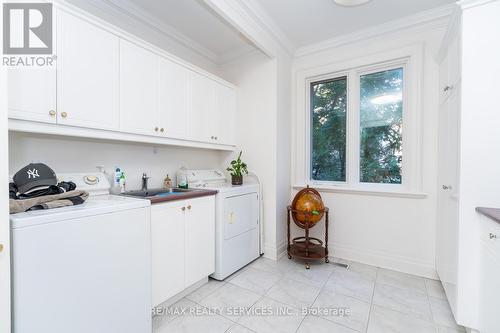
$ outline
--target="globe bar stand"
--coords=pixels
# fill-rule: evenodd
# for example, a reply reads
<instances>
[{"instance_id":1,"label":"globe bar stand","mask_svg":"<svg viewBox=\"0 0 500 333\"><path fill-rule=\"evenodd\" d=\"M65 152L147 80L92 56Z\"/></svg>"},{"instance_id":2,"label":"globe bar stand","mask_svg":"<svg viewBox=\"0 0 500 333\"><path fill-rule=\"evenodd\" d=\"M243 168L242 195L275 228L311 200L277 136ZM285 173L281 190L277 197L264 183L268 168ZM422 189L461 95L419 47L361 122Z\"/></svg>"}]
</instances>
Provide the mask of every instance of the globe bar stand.
<instances>
[{"instance_id":1,"label":"globe bar stand","mask_svg":"<svg viewBox=\"0 0 500 333\"><path fill-rule=\"evenodd\" d=\"M329 210L326 206L323 210L314 213L305 211L295 210L291 206L287 206L287 237L288 241L287 246L288 259L297 258L306 260L305 265L305 269L310 269L309 260L320 260L324 259L326 263L329 263L328 254L328 238ZM319 214L324 213L325 217L325 239L324 243L320 239L309 236L310 223L309 221L311 216ZM291 240L290 237L290 229L291 215L296 213L302 214L307 217L304 222L305 237L296 237ZM315 224L310 225L314 226Z\"/></svg>"}]
</instances>

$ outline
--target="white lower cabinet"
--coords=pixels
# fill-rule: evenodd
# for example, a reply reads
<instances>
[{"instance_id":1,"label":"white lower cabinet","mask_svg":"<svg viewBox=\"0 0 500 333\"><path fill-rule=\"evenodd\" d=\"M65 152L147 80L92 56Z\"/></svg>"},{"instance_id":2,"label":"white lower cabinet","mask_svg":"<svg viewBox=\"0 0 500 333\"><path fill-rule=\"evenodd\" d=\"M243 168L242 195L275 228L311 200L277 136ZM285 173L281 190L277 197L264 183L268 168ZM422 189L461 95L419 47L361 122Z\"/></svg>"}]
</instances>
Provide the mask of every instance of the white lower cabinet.
<instances>
[{"instance_id":1,"label":"white lower cabinet","mask_svg":"<svg viewBox=\"0 0 500 333\"><path fill-rule=\"evenodd\" d=\"M498 312L500 308L500 289L499 285L500 277L500 224L483 216L481 218L480 255L480 276L479 319L479 329L481 333L489 333L500 332L500 321L498 318Z\"/></svg>"},{"instance_id":2,"label":"white lower cabinet","mask_svg":"<svg viewBox=\"0 0 500 333\"><path fill-rule=\"evenodd\" d=\"M215 199L213 195L212 197L203 198L187 201L185 219L185 279L186 287L191 285L203 278L211 274L215 271Z\"/></svg>"},{"instance_id":3,"label":"white lower cabinet","mask_svg":"<svg viewBox=\"0 0 500 333\"><path fill-rule=\"evenodd\" d=\"M213 273L215 269L215 196L205 197L153 205L151 217L152 245L152 295L153 307L158 305L179 293L188 287Z\"/></svg>"}]
</instances>

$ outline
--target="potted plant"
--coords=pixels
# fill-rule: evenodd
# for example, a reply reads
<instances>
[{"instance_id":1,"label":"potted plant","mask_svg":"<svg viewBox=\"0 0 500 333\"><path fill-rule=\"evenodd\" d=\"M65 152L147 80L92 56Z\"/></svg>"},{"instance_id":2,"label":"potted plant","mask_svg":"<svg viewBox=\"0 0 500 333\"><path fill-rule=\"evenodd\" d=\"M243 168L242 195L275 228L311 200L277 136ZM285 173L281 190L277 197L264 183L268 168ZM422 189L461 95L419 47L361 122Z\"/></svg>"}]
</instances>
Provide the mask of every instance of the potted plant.
<instances>
[{"instance_id":1,"label":"potted plant","mask_svg":"<svg viewBox=\"0 0 500 333\"><path fill-rule=\"evenodd\" d=\"M243 173L248 175L247 164L243 162L242 162L241 158L242 152L241 150L240 152L237 159L236 160L232 160L230 164L232 164L226 170L230 172L232 177L232 185L242 185L243 183Z\"/></svg>"}]
</instances>

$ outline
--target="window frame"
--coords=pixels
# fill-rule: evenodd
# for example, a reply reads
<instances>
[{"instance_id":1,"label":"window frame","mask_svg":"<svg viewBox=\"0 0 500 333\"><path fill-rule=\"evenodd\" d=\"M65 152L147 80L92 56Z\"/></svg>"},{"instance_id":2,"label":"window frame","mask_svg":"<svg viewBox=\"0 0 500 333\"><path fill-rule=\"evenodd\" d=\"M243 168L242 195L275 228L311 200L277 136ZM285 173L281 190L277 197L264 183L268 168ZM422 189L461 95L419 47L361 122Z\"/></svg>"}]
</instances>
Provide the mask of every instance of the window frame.
<instances>
[{"instance_id":1,"label":"window frame","mask_svg":"<svg viewBox=\"0 0 500 333\"><path fill-rule=\"evenodd\" d=\"M347 192L365 194L423 198L426 194L422 193L421 162L421 112L420 108L421 102L423 59L423 48L420 44L384 53L355 59L335 64L329 64L297 72L297 104L294 122L294 141L293 157L295 163L292 167L294 188L300 188L310 185L324 191L337 192ZM397 68L403 68L403 145L402 184L364 183L360 182L360 79L363 75ZM312 83L330 79L347 76L347 112L346 119L347 123L346 152L346 182L313 180L311 171L312 161L312 131L311 96L310 91Z\"/></svg>"}]
</instances>

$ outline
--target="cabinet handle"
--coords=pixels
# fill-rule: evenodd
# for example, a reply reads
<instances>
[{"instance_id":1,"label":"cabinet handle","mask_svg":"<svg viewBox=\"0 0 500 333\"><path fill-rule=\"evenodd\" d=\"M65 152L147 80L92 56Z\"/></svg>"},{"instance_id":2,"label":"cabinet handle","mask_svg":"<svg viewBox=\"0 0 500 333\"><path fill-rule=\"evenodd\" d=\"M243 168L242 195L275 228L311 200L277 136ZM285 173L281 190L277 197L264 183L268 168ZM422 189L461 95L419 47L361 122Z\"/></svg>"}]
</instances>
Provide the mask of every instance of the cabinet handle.
<instances>
[{"instance_id":1,"label":"cabinet handle","mask_svg":"<svg viewBox=\"0 0 500 333\"><path fill-rule=\"evenodd\" d=\"M161 128L160 131L161 132L163 133L164 132L164 128Z\"/></svg>"},{"instance_id":2,"label":"cabinet handle","mask_svg":"<svg viewBox=\"0 0 500 333\"><path fill-rule=\"evenodd\" d=\"M216 140L219 138L216 136L213 138Z\"/></svg>"},{"instance_id":3,"label":"cabinet handle","mask_svg":"<svg viewBox=\"0 0 500 333\"><path fill-rule=\"evenodd\" d=\"M492 233L489 233L489 239L497 239L497 235Z\"/></svg>"},{"instance_id":4,"label":"cabinet handle","mask_svg":"<svg viewBox=\"0 0 500 333\"><path fill-rule=\"evenodd\" d=\"M159 129L160 128L156 127L154 129L157 133Z\"/></svg>"},{"instance_id":5,"label":"cabinet handle","mask_svg":"<svg viewBox=\"0 0 500 333\"><path fill-rule=\"evenodd\" d=\"M442 185L442 189L445 190L451 190L452 188L452 186L448 185Z\"/></svg>"},{"instance_id":6,"label":"cabinet handle","mask_svg":"<svg viewBox=\"0 0 500 333\"><path fill-rule=\"evenodd\" d=\"M186 207L182 207L181 210L184 211L186 210Z\"/></svg>"},{"instance_id":7,"label":"cabinet handle","mask_svg":"<svg viewBox=\"0 0 500 333\"><path fill-rule=\"evenodd\" d=\"M52 110L50 110L49 113L50 116L54 117L56 115L56 111Z\"/></svg>"},{"instance_id":8,"label":"cabinet handle","mask_svg":"<svg viewBox=\"0 0 500 333\"><path fill-rule=\"evenodd\" d=\"M214 139L214 136L211 136L211 139Z\"/></svg>"},{"instance_id":9,"label":"cabinet handle","mask_svg":"<svg viewBox=\"0 0 500 333\"><path fill-rule=\"evenodd\" d=\"M188 209L190 210L192 208L191 205L188 205L187 208Z\"/></svg>"},{"instance_id":10,"label":"cabinet handle","mask_svg":"<svg viewBox=\"0 0 500 333\"><path fill-rule=\"evenodd\" d=\"M445 92L447 92L453 89L453 88L452 84L451 86L445 86L443 90Z\"/></svg>"},{"instance_id":11,"label":"cabinet handle","mask_svg":"<svg viewBox=\"0 0 500 333\"><path fill-rule=\"evenodd\" d=\"M62 112L61 115L62 118L65 118L69 115L65 112Z\"/></svg>"},{"instance_id":12,"label":"cabinet handle","mask_svg":"<svg viewBox=\"0 0 500 333\"><path fill-rule=\"evenodd\" d=\"M2 244L0 244L0 252L2 252L4 248L4 245Z\"/></svg>"}]
</instances>

